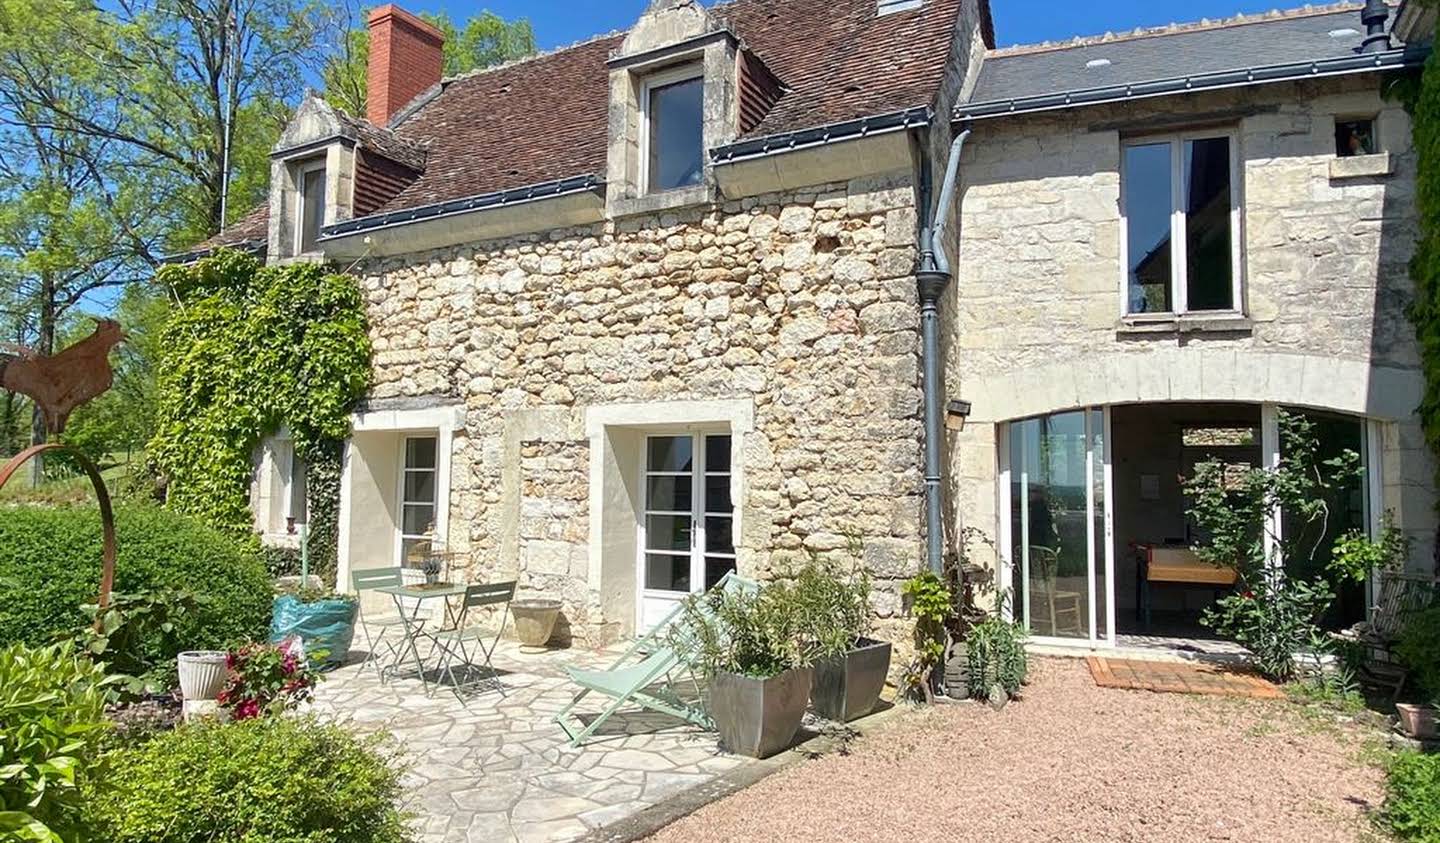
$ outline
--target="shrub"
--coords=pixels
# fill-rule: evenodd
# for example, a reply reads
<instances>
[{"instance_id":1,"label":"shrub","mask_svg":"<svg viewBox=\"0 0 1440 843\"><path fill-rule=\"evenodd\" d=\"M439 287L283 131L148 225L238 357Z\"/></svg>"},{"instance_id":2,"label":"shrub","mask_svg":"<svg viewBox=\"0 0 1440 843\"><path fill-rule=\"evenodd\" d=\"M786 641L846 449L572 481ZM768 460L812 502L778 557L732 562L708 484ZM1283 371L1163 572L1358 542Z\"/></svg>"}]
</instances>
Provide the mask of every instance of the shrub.
<instances>
[{"instance_id":1,"label":"shrub","mask_svg":"<svg viewBox=\"0 0 1440 843\"><path fill-rule=\"evenodd\" d=\"M114 843L194 843L211 840L232 843L401 843L412 840L405 815L397 808L402 792L396 760L381 738L359 738L337 726L289 718L262 718L232 723L189 726L156 736L142 745L114 752L110 759L114 774L86 808L99 838Z\"/></svg>"},{"instance_id":2,"label":"shrub","mask_svg":"<svg viewBox=\"0 0 1440 843\"><path fill-rule=\"evenodd\" d=\"M0 650L0 839L11 841L75 840L81 823L81 790L88 782L90 767L104 734L105 679L101 668L76 656L67 644L34 649L13 644Z\"/></svg>"},{"instance_id":3,"label":"shrub","mask_svg":"<svg viewBox=\"0 0 1440 843\"><path fill-rule=\"evenodd\" d=\"M871 623L870 594L870 580L863 567L843 565L836 561L811 558L804 566L789 575L793 581L793 594L797 610L801 614L805 637L813 643L820 657L840 656L854 647L857 641L869 632Z\"/></svg>"},{"instance_id":4,"label":"shrub","mask_svg":"<svg viewBox=\"0 0 1440 843\"><path fill-rule=\"evenodd\" d=\"M158 641L149 633L141 650L168 661L176 649L223 649L232 642L265 637L273 593L255 544L229 537L193 519L153 507L138 505L117 508L118 557L115 572L115 591L121 594L146 594L169 588L187 590L201 599L194 612L174 619L173 641ZM97 601L101 548L99 517L93 505L55 508L27 506L0 509L0 645L12 642L39 644L53 640L57 633L77 630L91 622L84 607Z\"/></svg>"},{"instance_id":5,"label":"shrub","mask_svg":"<svg viewBox=\"0 0 1440 843\"><path fill-rule=\"evenodd\" d=\"M792 587L784 582L774 582L757 591L736 587L718 589L688 598L684 603L684 615L668 630L672 642L678 651L696 650L696 664L709 677L721 672L765 679L790 669L809 666L814 660L814 645L802 636L802 617Z\"/></svg>"},{"instance_id":6,"label":"shrub","mask_svg":"<svg viewBox=\"0 0 1440 843\"><path fill-rule=\"evenodd\" d=\"M973 626L966 640L966 653L968 661L968 692L971 697L981 699L994 697L997 686L1008 698L1017 696L1028 675L1028 659L1025 650L1025 634L1022 627L997 616L993 616Z\"/></svg>"},{"instance_id":7,"label":"shrub","mask_svg":"<svg viewBox=\"0 0 1440 843\"><path fill-rule=\"evenodd\" d=\"M217 701L238 720L248 720L268 714L277 715L310 699L318 674L305 657L289 646L251 643L228 655L228 665L232 671Z\"/></svg>"},{"instance_id":8,"label":"shrub","mask_svg":"<svg viewBox=\"0 0 1440 843\"><path fill-rule=\"evenodd\" d=\"M1396 645L1396 656L1410 671L1410 679L1424 696L1425 701L1440 703L1440 606L1434 606L1407 619Z\"/></svg>"},{"instance_id":9,"label":"shrub","mask_svg":"<svg viewBox=\"0 0 1440 843\"><path fill-rule=\"evenodd\" d=\"M1440 843L1440 756L1409 752L1397 754L1390 764L1387 773L1388 795L1379 816L1381 822L1400 839L1428 843Z\"/></svg>"}]
</instances>

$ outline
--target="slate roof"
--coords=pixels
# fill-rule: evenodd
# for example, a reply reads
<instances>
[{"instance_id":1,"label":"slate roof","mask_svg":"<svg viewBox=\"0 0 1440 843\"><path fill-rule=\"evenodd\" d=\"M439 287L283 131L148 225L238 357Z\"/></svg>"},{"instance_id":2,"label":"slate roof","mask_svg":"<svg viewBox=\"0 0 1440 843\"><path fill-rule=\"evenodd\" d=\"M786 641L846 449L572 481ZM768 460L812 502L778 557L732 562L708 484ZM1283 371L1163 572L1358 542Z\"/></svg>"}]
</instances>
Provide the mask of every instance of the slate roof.
<instances>
[{"instance_id":1,"label":"slate roof","mask_svg":"<svg viewBox=\"0 0 1440 843\"><path fill-rule=\"evenodd\" d=\"M215 235L197 244L187 252L175 257L186 257L200 255L222 247L253 249L264 247L268 238L268 225L269 203L267 199L243 217Z\"/></svg>"},{"instance_id":2,"label":"slate roof","mask_svg":"<svg viewBox=\"0 0 1440 843\"><path fill-rule=\"evenodd\" d=\"M1025 98L1249 68L1356 56L1365 29L1360 20L1361 3L1342 3L1144 30L1057 43L1006 48L988 53L972 95L961 109Z\"/></svg>"}]
</instances>

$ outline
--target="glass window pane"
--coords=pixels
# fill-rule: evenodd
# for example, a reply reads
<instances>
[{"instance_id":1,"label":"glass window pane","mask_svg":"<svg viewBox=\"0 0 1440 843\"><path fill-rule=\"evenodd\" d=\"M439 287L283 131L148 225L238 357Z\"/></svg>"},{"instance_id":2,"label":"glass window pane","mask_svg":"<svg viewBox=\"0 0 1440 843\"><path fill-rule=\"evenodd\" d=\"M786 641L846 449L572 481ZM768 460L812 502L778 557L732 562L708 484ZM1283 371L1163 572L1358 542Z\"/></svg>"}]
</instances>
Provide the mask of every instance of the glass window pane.
<instances>
[{"instance_id":1,"label":"glass window pane","mask_svg":"<svg viewBox=\"0 0 1440 843\"><path fill-rule=\"evenodd\" d=\"M1173 310L1171 291L1172 225L1173 198L1170 143L1125 146L1123 178L1128 249L1128 313L1169 312Z\"/></svg>"},{"instance_id":2,"label":"glass window pane","mask_svg":"<svg viewBox=\"0 0 1440 843\"><path fill-rule=\"evenodd\" d=\"M1028 600L1030 630L1037 635L1088 638L1089 523L1086 517L1087 494L1085 413L1071 411L1012 426L1012 476L1019 475L1020 484L1012 484L1012 510L1020 515L1013 553L1021 573L1028 559L1029 582L1022 581L1017 600Z\"/></svg>"},{"instance_id":3,"label":"glass window pane","mask_svg":"<svg viewBox=\"0 0 1440 843\"><path fill-rule=\"evenodd\" d=\"M325 195L325 172L322 168L304 172L302 188L303 193L302 206L303 216L301 234L301 252L308 252L314 247L324 221Z\"/></svg>"},{"instance_id":4,"label":"glass window pane","mask_svg":"<svg viewBox=\"0 0 1440 843\"><path fill-rule=\"evenodd\" d=\"M306 462L292 451L291 455L289 516L298 524L307 522L307 502L306 485L307 481Z\"/></svg>"},{"instance_id":5,"label":"glass window pane","mask_svg":"<svg viewBox=\"0 0 1440 843\"><path fill-rule=\"evenodd\" d=\"M729 517L705 517L705 532L706 546L705 551L709 553L734 554L733 537L733 519Z\"/></svg>"},{"instance_id":6,"label":"glass window pane","mask_svg":"<svg viewBox=\"0 0 1440 843\"><path fill-rule=\"evenodd\" d=\"M402 540L401 547L401 564L410 567L420 567L431 552L432 543L430 539L422 538L407 538Z\"/></svg>"},{"instance_id":7,"label":"glass window pane","mask_svg":"<svg viewBox=\"0 0 1440 843\"><path fill-rule=\"evenodd\" d=\"M703 86L700 77L650 90L649 110L649 191L654 192L699 184L703 174L702 102Z\"/></svg>"},{"instance_id":8,"label":"glass window pane","mask_svg":"<svg viewBox=\"0 0 1440 843\"><path fill-rule=\"evenodd\" d=\"M1104 413L1100 410L1092 410L1090 414L1090 440L1092 468L1090 483L1094 512L1091 528L1091 539L1094 549L1094 572L1095 582L1097 638L1107 637L1107 610L1108 582L1106 578L1105 504L1104 487Z\"/></svg>"},{"instance_id":9,"label":"glass window pane","mask_svg":"<svg viewBox=\"0 0 1440 843\"><path fill-rule=\"evenodd\" d=\"M705 437L705 471L710 472L731 472L731 437L727 435L713 435Z\"/></svg>"},{"instance_id":10,"label":"glass window pane","mask_svg":"<svg viewBox=\"0 0 1440 843\"><path fill-rule=\"evenodd\" d=\"M417 437L406 439L406 451L405 468L436 468L436 439L432 437Z\"/></svg>"},{"instance_id":11,"label":"glass window pane","mask_svg":"<svg viewBox=\"0 0 1440 843\"><path fill-rule=\"evenodd\" d=\"M706 556L705 561L705 589L709 590L719 583L720 579L726 574L736 570L736 561L732 558Z\"/></svg>"},{"instance_id":12,"label":"glass window pane","mask_svg":"<svg viewBox=\"0 0 1440 843\"><path fill-rule=\"evenodd\" d=\"M433 534L435 509L433 505L423 504L404 504L402 508L402 535L419 536Z\"/></svg>"},{"instance_id":13,"label":"glass window pane","mask_svg":"<svg viewBox=\"0 0 1440 843\"><path fill-rule=\"evenodd\" d=\"M646 565L645 588L655 590L690 592L690 557L686 555L652 554L646 554Z\"/></svg>"},{"instance_id":14,"label":"glass window pane","mask_svg":"<svg viewBox=\"0 0 1440 843\"><path fill-rule=\"evenodd\" d=\"M688 472L692 470L692 438L688 436L668 437L661 436L648 438L648 470L652 472Z\"/></svg>"},{"instance_id":15,"label":"glass window pane","mask_svg":"<svg viewBox=\"0 0 1440 843\"><path fill-rule=\"evenodd\" d=\"M733 505L730 494L731 477L727 475L707 475L705 479L705 511L709 513L726 514L733 512Z\"/></svg>"},{"instance_id":16,"label":"glass window pane","mask_svg":"<svg viewBox=\"0 0 1440 843\"><path fill-rule=\"evenodd\" d=\"M652 511L663 511L688 513L692 511L692 478L688 476L652 476L647 478L647 488L646 509Z\"/></svg>"},{"instance_id":17,"label":"glass window pane","mask_svg":"<svg viewBox=\"0 0 1440 843\"><path fill-rule=\"evenodd\" d=\"M404 484L404 501L412 503L434 503L436 491L436 476L434 471L411 471L405 473Z\"/></svg>"},{"instance_id":18,"label":"glass window pane","mask_svg":"<svg viewBox=\"0 0 1440 843\"><path fill-rule=\"evenodd\" d=\"M646 519L646 550L690 551L691 546L692 521L690 516L648 515Z\"/></svg>"},{"instance_id":19,"label":"glass window pane","mask_svg":"<svg viewBox=\"0 0 1440 843\"><path fill-rule=\"evenodd\" d=\"M1233 250L1231 216L1231 167L1229 138L1222 137L1185 141L1183 174L1185 179L1187 309L1192 311L1205 310L1228 310L1233 308Z\"/></svg>"}]
</instances>

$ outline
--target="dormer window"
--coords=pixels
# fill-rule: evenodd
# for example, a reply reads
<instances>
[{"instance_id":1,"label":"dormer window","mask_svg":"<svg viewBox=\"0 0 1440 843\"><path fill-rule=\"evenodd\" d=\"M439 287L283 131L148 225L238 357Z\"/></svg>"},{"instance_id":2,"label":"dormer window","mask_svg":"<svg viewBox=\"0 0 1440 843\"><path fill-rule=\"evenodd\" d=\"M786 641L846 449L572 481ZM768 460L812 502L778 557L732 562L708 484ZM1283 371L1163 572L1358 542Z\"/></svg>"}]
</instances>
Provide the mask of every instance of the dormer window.
<instances>
[{"instance_id":1,"label":"dormer window","mask_svg":"<svg viewBox=\"0 0 1440 843\"><path fill-rule=\"evenodd\" d=\"M643 181L647 193L657 193L701 184L703 177L703 80L699 66L694 65L655 74L645 80L641 99L644 112L643 136L645 145L642 157L646 170Z\"/></svg>"},{"instance_id":2,"label":"dormer window","mask_svg":"<svg viewBox=\"0 0 1440 843\"><path fill-rule=\"evenodd\" d=\"M304 163L298 168L297 177L296 238L296 254L303 254L313 251L325 221L326 171L324 160Z\"/></svg>"}]
</instances>

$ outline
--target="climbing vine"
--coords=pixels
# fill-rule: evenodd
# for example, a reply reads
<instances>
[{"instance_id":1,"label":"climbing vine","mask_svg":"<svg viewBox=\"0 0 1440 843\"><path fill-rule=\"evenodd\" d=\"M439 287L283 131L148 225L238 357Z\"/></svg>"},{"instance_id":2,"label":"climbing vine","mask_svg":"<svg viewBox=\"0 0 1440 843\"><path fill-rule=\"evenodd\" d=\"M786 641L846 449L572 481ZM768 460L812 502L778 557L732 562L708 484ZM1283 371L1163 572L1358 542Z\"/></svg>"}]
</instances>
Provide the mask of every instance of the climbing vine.
<instances>
[{"instance_id":1,"label":"climbing vine","mask_svg":"<svg viewBox=\"0 0 1440 843\"><path fill-rule=\"evenodd\" d=\"M300 456L308 462L307 496L311 513L311 556L322 566L334 556L339 485L339 442L349 435L349 411L368 386L371 352L362 297L354 279L313 264L266 266L244 252L222 251L193 264L163 266L156 280L174 295L177 303L163 334L159 378L158 430L149 450L167 483L167 506L201 517L226 530L250 531L249 496L253 451L263 438L286 426Z\"/></svg>"}]
</instances>

